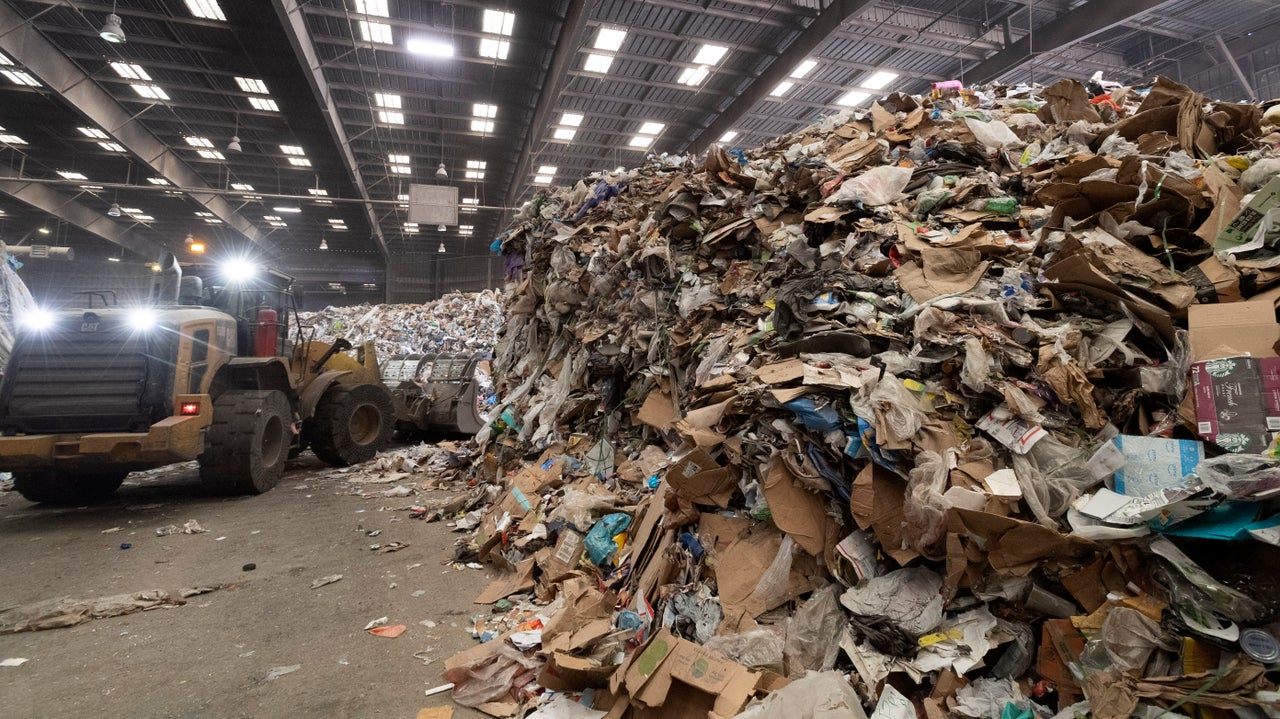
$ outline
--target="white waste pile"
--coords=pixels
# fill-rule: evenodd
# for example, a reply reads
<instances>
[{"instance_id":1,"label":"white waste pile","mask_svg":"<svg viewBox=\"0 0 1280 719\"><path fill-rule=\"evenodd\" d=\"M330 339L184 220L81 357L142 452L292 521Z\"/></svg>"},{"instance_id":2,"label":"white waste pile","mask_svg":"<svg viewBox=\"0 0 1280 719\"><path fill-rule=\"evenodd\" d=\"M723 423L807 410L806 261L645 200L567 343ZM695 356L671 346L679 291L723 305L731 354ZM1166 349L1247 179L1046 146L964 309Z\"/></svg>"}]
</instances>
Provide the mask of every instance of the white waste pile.
<instances>
[{"instance_id":1,"label":"white waste pile","mask_svg":"<svg viewBox=\"0 0 1280 719\"><path fill-rule=\"evenodd\" d=\"M341 307L328 307L318 312L300 313L301 324L315 327L317 340L328 342L343 338L355 344L370 340L374 341L380 358L409 354L472 353L492 350L503 320L504 308L501 296L492 290L476 293L450 293L438 300L426 304L360 305Z\"/></svg>"}]
</instances>

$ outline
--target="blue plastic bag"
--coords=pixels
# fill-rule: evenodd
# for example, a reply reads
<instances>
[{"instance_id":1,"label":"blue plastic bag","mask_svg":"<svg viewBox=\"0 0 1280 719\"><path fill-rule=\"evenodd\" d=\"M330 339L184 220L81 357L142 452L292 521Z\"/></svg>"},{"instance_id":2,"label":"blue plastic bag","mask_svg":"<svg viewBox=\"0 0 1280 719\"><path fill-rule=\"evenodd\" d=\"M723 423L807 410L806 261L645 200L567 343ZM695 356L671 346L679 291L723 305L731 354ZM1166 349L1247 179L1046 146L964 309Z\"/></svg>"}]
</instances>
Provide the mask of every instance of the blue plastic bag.
<instances>
[{"instance_id":1,"label":"blue plastic bag","mask_svg":"<svg viewBox=\"0 0 1280 719\"><path fill-rule=\"evenodd\" d=\"M594 525L585 538L585 546L592 562L598 566L602 566L613 556L617 549L617 545L613 541L613 537L627 529L631 522L631 516L621 513L617 513L604 516Z\"/></svg>"}]
</instances>

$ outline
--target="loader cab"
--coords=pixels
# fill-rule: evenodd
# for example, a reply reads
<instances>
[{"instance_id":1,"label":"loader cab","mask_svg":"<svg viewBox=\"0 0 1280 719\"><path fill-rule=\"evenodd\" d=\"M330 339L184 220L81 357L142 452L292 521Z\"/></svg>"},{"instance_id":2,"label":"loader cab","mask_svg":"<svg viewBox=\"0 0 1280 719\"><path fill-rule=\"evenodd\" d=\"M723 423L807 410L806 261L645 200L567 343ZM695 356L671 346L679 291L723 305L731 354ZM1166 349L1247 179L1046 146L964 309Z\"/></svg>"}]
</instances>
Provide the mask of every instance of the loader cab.
<instances>
[{"instance_id":1,"label":"loader cab","mask_svg":"<svg viewBox=\"0 0 1280 719\"><path fill-rule=\"evenodd\" d=\"M289 356L292 346L290 330L298 329L296 299L292 289L294 278L278 271L262 268L253 268L246 265L238 274L222 268L199 267L192 270L198 272L203 285L200 295L201 304L227 313L235 319L237 331L237 357L272 357Z\"/></svg>"}]
</instances>

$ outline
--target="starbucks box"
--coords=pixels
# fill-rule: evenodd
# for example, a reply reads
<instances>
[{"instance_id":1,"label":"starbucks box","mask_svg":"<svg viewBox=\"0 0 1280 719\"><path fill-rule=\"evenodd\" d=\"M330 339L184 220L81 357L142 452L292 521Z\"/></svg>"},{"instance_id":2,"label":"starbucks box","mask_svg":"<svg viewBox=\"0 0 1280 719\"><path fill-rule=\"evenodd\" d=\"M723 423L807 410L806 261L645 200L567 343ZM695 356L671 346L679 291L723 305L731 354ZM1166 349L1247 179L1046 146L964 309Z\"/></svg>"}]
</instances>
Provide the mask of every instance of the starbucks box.
<instances>
[{"instance_id":1,"label":"starbucks box","mask_svg":"<svg viewBox=\"0 0 1280 719\"><path fill-rule=\"evenodd\" d=\"M1197 362L1192 366L1193 388L1197 433L1204 439L1228 451L1240 453L1260 453L1266 450L1280 429L1280 357L1234 356Z\"/></svg>"}]
</instances>

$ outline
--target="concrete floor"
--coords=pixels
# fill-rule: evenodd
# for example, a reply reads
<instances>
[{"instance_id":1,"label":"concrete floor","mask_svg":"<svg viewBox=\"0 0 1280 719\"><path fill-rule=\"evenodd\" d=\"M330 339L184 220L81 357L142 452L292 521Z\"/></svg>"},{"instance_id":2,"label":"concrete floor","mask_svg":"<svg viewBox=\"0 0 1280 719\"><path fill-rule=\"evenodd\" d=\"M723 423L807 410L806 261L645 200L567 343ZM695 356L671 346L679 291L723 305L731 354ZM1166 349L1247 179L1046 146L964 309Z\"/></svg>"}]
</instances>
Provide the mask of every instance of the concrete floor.
<instances>
[{"instance_id":1,"label":"concrete floor","mask_svg":"<svg viewBox=\"0 0 1280 719\"><path fill-rule=\"evenodd\" d=\"M30 717L353 717L415 717L420 708L451 704L448 693L426 698L423 690L440 684L443 659L475 644L466 631L473 614L487 610L471 603L492 578L492 572L448 567L457 535L443 522L424 524L395 509L413 504L414 498L360 498L309 454L298 459L281 484L263 496L235 498L211 497L201 490L194 468L184 467L156 475L132 475L111 502L95 507L68 509L31 504L12 491L0 495L0 609L63 596L86 598L145 590L223 584L225 589L192 598L185 606L97 620L73 627L0 636L0 659L25 656L27 664L0 668L0 715L14 719ZM384 616L409 630L390 640L364 633L366 622ZM159 537L155 529L196 519L209 533ZM411 546L393 553L374 553L370 543L408 542ZM301 669L270 681L266 677L273 668L298 664ZM343 573L342 581L312 590L313 579ZM458 706L454 717L466 719L483 715ZM424 650L432 661L426 665L413 655ZM444 493L424 493L420 501Z\"/></svg>"}]
</instances>

